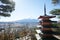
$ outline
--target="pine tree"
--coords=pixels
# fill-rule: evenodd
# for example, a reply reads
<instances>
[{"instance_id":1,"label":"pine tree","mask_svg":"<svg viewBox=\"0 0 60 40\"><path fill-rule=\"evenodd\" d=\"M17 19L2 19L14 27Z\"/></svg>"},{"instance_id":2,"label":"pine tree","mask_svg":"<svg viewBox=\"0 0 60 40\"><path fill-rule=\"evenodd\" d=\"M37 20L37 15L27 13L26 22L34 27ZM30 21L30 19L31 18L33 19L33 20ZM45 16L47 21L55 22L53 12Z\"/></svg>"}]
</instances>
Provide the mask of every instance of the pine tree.
<instances>
[{"instance_id":1,"label":"pine tree","mask_svg":"<svg viewBox=\"0 0 60 40\"><path fill-rule=\"evenodd\" d=\"M11 12L15 10L14 7L15 9L15 2L12 0L0 0L1 3L0 8L0 16L9 17Z\"/></svg>"},{"instance_id":2,"label":"pine tree","mask_svg":"<svg viewBox=\"0 0 60 40\"><path fill-rule=\"evenodd\" d=\"M60 15L60 9L56 9L58 8L51 10L50 13L54 15ZM52 0L52 2L55 6L60 5L60 0ZM57 17L60 18L60 16Z\"/></svg>"}]
</instances>

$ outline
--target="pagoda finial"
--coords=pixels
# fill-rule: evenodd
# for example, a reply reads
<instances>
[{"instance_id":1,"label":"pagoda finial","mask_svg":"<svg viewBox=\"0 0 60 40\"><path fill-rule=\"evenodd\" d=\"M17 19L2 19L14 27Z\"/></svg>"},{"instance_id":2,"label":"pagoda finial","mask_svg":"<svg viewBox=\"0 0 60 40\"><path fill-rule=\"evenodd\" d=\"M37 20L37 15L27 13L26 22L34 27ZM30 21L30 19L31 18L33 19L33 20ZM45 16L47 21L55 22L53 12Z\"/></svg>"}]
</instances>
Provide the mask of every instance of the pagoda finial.
<instances>
[{"instance_id":1,"label":"pagoda finial","mask_svg":"<svg viewBox=\"0 0 60 40\"><path fill-rule=\"evenodd\" d=\"M46 5L44 3L44 16L46 16Z\"/></svg>"}]
</instances>

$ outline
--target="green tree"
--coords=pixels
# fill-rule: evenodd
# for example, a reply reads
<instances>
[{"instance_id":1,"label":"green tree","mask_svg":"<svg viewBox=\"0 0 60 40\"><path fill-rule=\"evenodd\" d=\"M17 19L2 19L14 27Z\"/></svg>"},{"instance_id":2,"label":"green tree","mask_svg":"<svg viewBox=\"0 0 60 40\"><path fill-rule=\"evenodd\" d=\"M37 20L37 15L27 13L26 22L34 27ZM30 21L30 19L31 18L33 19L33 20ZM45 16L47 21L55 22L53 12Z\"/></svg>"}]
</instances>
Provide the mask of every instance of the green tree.
<instances>
[{"instance_id":1,"label":"green tree","mask_svg":"<svg viewBox=\"0 0 60 40\"><path fill-rule=\"evenodd\" d=\"M52 0L52 3L55 4L59 4L60 2L60 0Z\"/></svg>"},{"instance_id":2,"label":"green tree","mask_svg":"<svg viewBox=\"0 0 60 40\"><path fill-rule=\"evenodd\" d=\"M57 15L58 15L58 18L60 18L60 9L56 9L58 8L52 10L51 9L50 14ZM54 4L56 6L60 4L60 0L52 0L52 4Z\"/></svg>"},{"instance_id":3,"label":"green tree","mask_svg":"<svg viewBox=\"0 0 60 40\"><path fill-rule=\"evenodd\" d=\"M55 10L51 10L50 13L54 15L60 15L60 9L53 9Z\"/></svg>"},{"instance_id":4,"label":"green tree","mask_svg":"<svg viewBox=\"0 0 60 40\"><path fill-rule=\"evenodd\" d=\"M14 7L15 9L15 2L12 0L0 0L0 1L2 4L0 6L0 16L9 17L11 12L15 10Z\"/></svg>"}]
</instances>

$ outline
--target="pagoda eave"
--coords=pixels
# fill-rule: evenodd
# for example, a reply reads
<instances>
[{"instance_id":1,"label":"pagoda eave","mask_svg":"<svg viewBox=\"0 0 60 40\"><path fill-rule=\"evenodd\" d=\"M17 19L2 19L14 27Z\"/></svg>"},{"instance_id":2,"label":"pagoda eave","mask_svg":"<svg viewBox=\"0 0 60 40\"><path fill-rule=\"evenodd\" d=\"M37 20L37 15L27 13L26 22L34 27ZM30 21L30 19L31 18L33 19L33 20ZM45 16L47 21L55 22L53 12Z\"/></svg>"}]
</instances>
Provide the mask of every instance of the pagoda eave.
<instances>
[{"instance_id":1,"label":"pagoda eave","mask_svg":"<svg viewBox=\"0 0 60 40\"><path fill-rule=\"evenodd\" d=\"M41 16L37 19L44 18L53 18L57 16Z\"/></svg>"}]
</instances>

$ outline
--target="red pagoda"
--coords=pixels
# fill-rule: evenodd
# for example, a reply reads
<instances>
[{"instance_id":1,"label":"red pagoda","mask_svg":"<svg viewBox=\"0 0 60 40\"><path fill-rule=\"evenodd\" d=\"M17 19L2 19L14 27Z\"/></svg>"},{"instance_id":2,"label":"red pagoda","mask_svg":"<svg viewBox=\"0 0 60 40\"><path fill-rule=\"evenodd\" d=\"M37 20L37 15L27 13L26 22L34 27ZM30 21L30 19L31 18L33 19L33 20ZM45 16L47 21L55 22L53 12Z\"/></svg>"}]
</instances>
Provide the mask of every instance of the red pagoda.
<instances>
[{"instance_id":1,"label":"red pagoda","mask_svg":"<svg viewBox=\"0 0 60 40\"><path fill-rule=\"evenodd\" d=\"M40 27L40 31L41 30L43 34L38 34L41 36L42 40L60 40L56 38L52 35L54 34L55 35L59 35L60 33L52 31L52 28L59 28L55 26L53 26L52 22L55 22L50 20L50 19L55 17L57 16L50 16L46 15L46 6L44 4L44 16L41 16L37 19L43 19L39 22L42 27Z\"/></svg>"}]
</instances>

